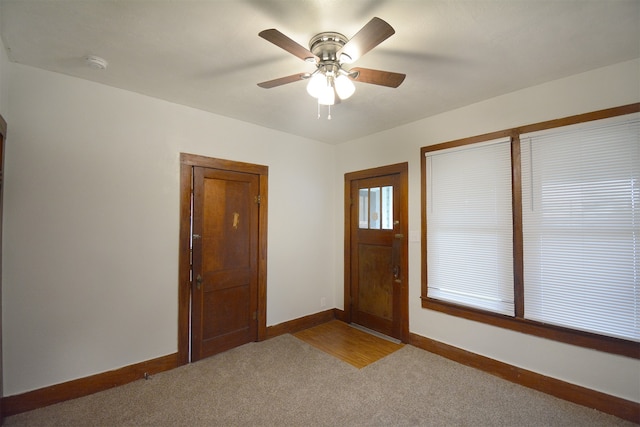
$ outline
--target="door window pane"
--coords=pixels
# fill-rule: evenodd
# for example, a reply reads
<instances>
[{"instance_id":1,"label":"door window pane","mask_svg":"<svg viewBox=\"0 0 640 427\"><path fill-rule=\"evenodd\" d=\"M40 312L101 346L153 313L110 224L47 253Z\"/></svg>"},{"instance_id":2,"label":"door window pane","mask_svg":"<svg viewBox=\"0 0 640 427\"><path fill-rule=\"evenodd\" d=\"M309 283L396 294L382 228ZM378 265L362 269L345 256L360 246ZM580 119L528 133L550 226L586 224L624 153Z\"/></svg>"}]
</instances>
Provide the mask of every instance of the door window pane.
<instances>
[{"instance_id":1,"label":"door window pane","mask_svg":"<svg viewBox=\"0 0 640 427\"><path fill-rule=\"evenodd\" d=\"M364 229L377 229L392 230L394 226L393 223L393 186L385 186L383 187L363 188L359 189L358 214L359 228Z\"/></svg>"},{"instance_id":2,"label":"door window pane","mask_svg":"<svg viewBox=\"0 0 640 427\"><path fill-rule=\"evenodd\" d=\"M381 190L379 186L375 188L369 188L370 198L370 214L369 229L380 229L380 201Z\"/></svg>"},{"instance_id":3,"label":"door window pane","mask_svg":"<svg viewBox=\"0 0 640 427\"><path fill-rule=\"evenodd\" d=\"M368 223L369 192L369 188L359 189L359 201L358 205L359 213L359 228L367 229L369 224Z\"/></svg>"},{"instance_id":4,"label":"door window pane","mask_svg":"<svg viewBox=\"0 0 640 427\"><path fill-rule=\"evenodd\" d=\"M386 186L382 188L382 229L393 229L393 186Z\"/></svg>"}]
</instances>

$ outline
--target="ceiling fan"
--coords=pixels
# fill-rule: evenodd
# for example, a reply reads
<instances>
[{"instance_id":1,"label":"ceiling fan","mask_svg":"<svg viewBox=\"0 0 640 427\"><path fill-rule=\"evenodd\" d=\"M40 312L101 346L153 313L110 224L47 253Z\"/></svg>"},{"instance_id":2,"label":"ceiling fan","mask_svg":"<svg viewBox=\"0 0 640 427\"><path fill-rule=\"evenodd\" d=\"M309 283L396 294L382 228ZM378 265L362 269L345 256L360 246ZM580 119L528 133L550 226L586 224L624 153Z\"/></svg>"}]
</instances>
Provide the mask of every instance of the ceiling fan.
<instances>
[{"instance_id":1,"label":"ceiling fan","mask_svg":"<svg viewBox=\"0 0 640 427\"><path fill-rule=\"evenodd\" d=\"M396 88L405 80L405 74L358 67L349 69L344 69L343 65L352 63L381 43L396 32L387 22L375 16L356 34L350 40L338 32L323 32L311 37L308 50L276 29L268 29L260 32L259 36L303 60L315 64L316 70L311 73L305 72L258 83L261 88L271 88L298 81L310 79L306 89L309 94L318 99L318 104L331 106L351 96L355 90L354 81Z\"/></svg>"}]
</instances>

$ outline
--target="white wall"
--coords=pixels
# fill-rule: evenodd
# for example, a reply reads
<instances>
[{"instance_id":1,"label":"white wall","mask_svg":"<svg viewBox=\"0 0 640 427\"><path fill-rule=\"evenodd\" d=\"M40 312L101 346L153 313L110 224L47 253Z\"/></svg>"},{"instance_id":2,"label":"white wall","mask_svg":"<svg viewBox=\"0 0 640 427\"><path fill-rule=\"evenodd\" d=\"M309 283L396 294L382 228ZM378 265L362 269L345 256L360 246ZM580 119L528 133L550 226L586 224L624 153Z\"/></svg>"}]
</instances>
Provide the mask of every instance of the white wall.
<instances>
[{"instance_id":1,"label":"white wall","mask_svg":"<svg viewBox=\"0 0 640 427\"><path fill-rule=\"evenodd\" d=\"M179 152L190 153L269 166L267 325L271 325L321 311L320 298L327 297L327 308L335 306L333 298L334 147L121 90L17 64L5 63L0 75L8 74L10 132L7 144L4 216L3 320L4 394L12 395L177 352L177 280L179 212Z\"/></svg>"},{"instance_id":2,"label":"white wall","mask_svg":"<svg viewBox=\"0 0 640 427\"><path fill-rule=\"evenodd\" d=\"M8 67L8 62L9 62L4 45L2 40L0 38L0 113L7 121L8 103L8 93L7 72L5 71ZM3 10L0 7L0 16Z\"/></svg>"},{"instance_id":3,"label":"white wall","mask_svg":"<svg viewBox=\"0 0 640 427\"><path fill-rule=\"evenodd\" d=\"M520 125L635 102L640 100L639 61L624 63L506 95L334 147L148 97L12 63L0 57L0 111L8 121L3 257L3 319L4 395L12 395L173 353L177 350L177 279L179 152L269 165L269 199L267 325L273 325L332 307L343 308L343 173L399 162L409 161L409 230L420 231L419 147ZM640 361L562 344L425 310L420 307L420 244L410 242L410 331L508 363L631 400L640 401ZM320 307L320 298L327 297L327 307Z\"/></svg>"},{"instance_id":4,"label":"white wall","mask_svg":"<svg viewBox=\"0 0 640 427\"><path fill-rule=\"evenodd\" d=\"M358 140L337 146L336 215L343 215L343 191L344 173L400 162L409 161L409 230L420 233L420 147L486 133L640 101L640 61L635 60L581 74L505 95L439 115ZM409 248L409 285L410 331L463 349L536 372L634 401L640 402L640 361L568 345L470 321L421 308L420 294L421 290L420 242L411 242ZM343 307L342 253L336 253L336 299L338 307ZM343 222L337 221L336 238L343 236Z\"/></svg>"}]
</instances>

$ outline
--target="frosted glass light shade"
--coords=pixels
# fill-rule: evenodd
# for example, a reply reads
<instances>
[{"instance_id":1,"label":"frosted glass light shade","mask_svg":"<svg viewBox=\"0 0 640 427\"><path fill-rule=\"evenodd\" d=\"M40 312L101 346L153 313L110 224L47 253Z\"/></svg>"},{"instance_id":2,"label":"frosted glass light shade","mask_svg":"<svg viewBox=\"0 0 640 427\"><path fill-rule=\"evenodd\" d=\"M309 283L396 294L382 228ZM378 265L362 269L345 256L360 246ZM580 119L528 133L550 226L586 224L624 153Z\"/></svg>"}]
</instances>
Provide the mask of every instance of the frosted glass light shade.
<instances>
[{"instance_id":1,"label":"frosted glass light shade","mask_svg":"<svg viewBox=\"0 0 640 427\"><path fill-rule=\"evenodd\" d=\"M334 105L335 101L335 92L334 88L330 85L326 85L322 90L320 95L318 98L318 103L322 105Z\"/></svg>"},{"instance_id":2,"label":"frosted glass light shade","mask_svg":"<svg viewBox=\"0 0 640 427\"><path fill-rule=\"evenodd\" d=\"M344 100L350 97L355 91L355 86L351 80L347 76L343 75L339 75L335 80L335 90L340 99Z\"/></svg>"},{"instance_id":3,"label":"frosted glass light shade","mask_svg":"<svg viewBox=\"0 0 640 427\"><path fill-rule=\"evenodd\" d=\"M324 88L327 87L327 80L325 75L321 73L317 73L312 76L307 85L307 91L311 96L315 98L319 98L322 93Z\"/></svg>"}]
</instances>

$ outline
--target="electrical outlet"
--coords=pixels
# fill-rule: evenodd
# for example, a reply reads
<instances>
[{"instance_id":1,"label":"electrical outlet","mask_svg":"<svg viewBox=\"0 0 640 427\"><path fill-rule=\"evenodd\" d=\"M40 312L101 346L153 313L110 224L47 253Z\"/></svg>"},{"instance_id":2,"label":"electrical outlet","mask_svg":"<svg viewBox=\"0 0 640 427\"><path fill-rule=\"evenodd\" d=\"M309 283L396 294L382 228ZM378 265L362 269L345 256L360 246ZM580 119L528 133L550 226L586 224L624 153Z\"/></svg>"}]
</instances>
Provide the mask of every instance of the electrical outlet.
<instances>
[{"instance_id":1,"label":"electrical outlet","mask_svg":"<svg viewBox=\"0 0 640 427\"><path fill-rule=\"evenodd\" d=\"M326 299L325 297L321 297L320 300L320 307L323 308L326 306Z\"/></svg>"}]
</instances>

